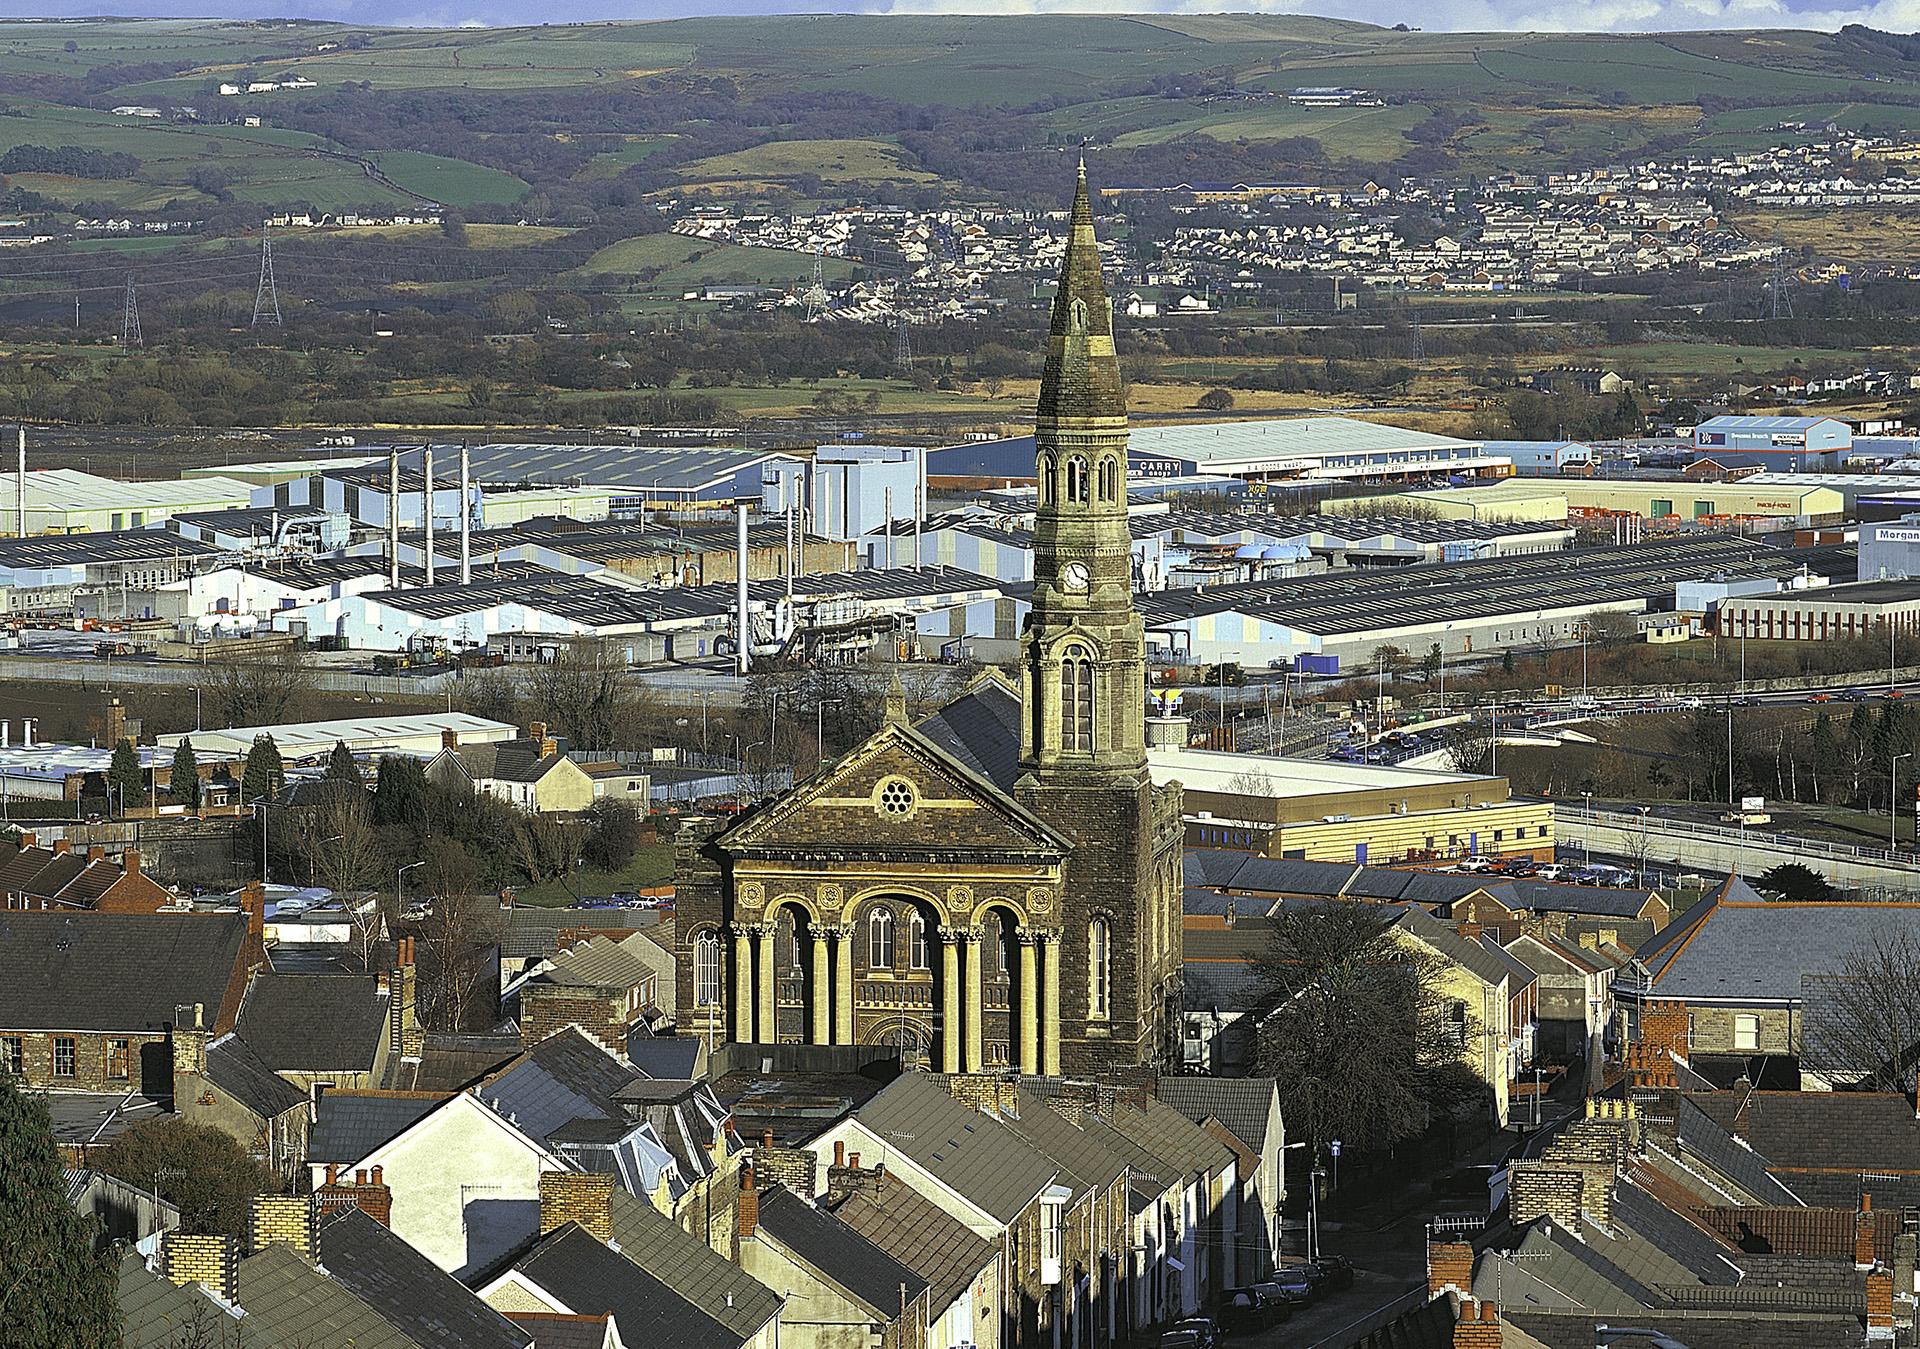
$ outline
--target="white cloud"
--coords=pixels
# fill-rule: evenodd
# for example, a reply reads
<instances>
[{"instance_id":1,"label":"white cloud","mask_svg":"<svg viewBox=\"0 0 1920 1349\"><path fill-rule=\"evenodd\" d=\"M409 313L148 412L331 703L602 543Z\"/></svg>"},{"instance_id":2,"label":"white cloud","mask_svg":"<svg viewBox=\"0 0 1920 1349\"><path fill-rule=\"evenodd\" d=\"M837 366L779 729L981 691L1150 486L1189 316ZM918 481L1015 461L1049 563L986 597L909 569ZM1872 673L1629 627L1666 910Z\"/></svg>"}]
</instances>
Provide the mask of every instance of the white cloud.
<instances>
[{"instance_id":1,"label":"white cloud","mask_svg":"<svg viewBox=\"0 0 1920 1349\"><path fill-rule=\"evenodd\" d=\"M1892 31L1920 29L1920 0L1881 0L1853 9L1795 11L1781 0L1593 0L1577 6L1543 0L1443 0L1415 7L1404 0L1143 0L1117 6L1112 0L882 0L870 7L879 13L914 14L1160 13L1165 14L1230 13L1304 14L1368 22L1388 27L1404 21L1425 29L1464 32L1629 32L1774 27L1833 30L1847 23L1862 23Z\"/></svg>"}]
</instances>

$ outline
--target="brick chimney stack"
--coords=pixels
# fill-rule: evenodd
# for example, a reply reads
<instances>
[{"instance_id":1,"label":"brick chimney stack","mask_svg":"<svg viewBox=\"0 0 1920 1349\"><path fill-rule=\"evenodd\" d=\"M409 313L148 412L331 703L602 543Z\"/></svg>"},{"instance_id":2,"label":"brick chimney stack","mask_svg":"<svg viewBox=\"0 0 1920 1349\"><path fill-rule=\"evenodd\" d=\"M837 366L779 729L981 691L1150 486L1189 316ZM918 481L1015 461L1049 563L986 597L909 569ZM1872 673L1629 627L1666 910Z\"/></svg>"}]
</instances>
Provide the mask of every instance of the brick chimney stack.
<instances>
[{"instance_id":1,"label":"brick chimney stack","mask_svg":"<svg viewBox=\"0 0 1920 1349\"><path fill-rule=\"evenodd\" d=\"M224 1301L231 1303L235 1300L239 1257L239 1239L230 1235L190 1234L177 1230L167 1231L162 1239L161 1264L163 1274L169 1281L181 1286L198 1282Z\"/></svg>"},{"instance_id":2,"label":"brick chimney stack","mask_svg":"<svg viewBox=\"0 0 1920 1349\"><path fill-rule=\"evenodd\" d=\"M1463 1296L1470 1293L1474 1269L1475 1253L1471 1243L1433 1240L1430 1236L1427 1247L1428 1289L1431 1297L1438 1297L1450 1291Z\"/></svg>"},{"instance_id":3,"label":"brick chimney stack","mask_svg":"<svg viewBox=\"0 0 1920 1349\"><path fill-rule=\"evenodd\" d=\"M55 840L53 846L53 855L57 857L68 855L71 851L71 843L69 839L62 837Z\"/></svg>"},{"instance_id":4,"label":"brick chimney stack","mask_svg":"<svg viewBox=\"0 0 1920 1349\"><path fill-rule=\"evenodd\" d=\"M1895 1339L1893 1281L1890 1271L1877 1269L1866 1275L1865 1286L1867 1308L1866 1321L1866 1340L1871 1345L1892 1345Z\"/></svg>"},{"instance_id":5,"label":"brick chimney stack","mask_svg":"<svg viewBox=\"0 0 1920 1349\"><path fill-rule=\"evenodd\" d=\"M739 1238L744 1239L752 1238L757 1231L760 1195L755 1185L753 1164L749 1163L742 1167L740 1192L738 1197L736 1230Z\"/></svg>"},{"instance_id":6,"label":"brick chimney stack","mask_svg":"<svg viewBox=\"0 0 1920 1349\"><path fill-rule=\"evenodd\" d=\"M457 751L459 747L459 735L457 731L451 730L443 730L441 734L441 745L444 750Z\"/></svg>"},{"instance_id":7,"label":"brick chimney stack","mask_svg":"<svg viewBox=\"0 0 1920 1349\"><path fill-rule=\"evenodd\" d=\"M424 1032L418 1020L418 983L415 962L415 938L409 936L399 938L396 944L396 967L389 980L389 1024L390 1050L406 1058L420 1058L424 1051Z\"/></svg>"},{"instance_id":8,"label":"brick chimney stack","mask_svg":"<svg viewBox=\"0 0 1920 1349\"><path fill-rule=\"evenodd\" d=\"M1454 1349L1502 1349L1504 1338L1496 1306L1492 1303L1469 1298L1461 1301L1459 1308L1459 1317L1455 1326L1453 1342Z\"/></svg>"},{"instance_id":9,"label":"brick chimney stack","mask_svg":"<svg viewBox=\"0 0 1920 1349\"><path fill-rule=\"evenodd\" d=\"M126 712L121 700L116 697L109 700L105 714L105 741L108 748L117 747L126 736Z\"/></svg>"},{"instance_id":10,"label":"brick chimney stack","mask_svg":"<svg viewBox=\"0 0 1920 1349\"><path fill-rule=\"evenodd\" d=\"M1864 1271L1872 1269L1876 1263L1875 1248L1875 1219L1872 1210L1871 1195L1862 1193L1860 1207L1855 1216L1854 1249L1854 1261L1856 1270Z\"/></svg>"},{"instance_id":11,"label":"brick chimney stack","mask_svg":"<svg viewBox=\"0 0 1920 1349\"><path fill-rule=\"evenodd\" d=\"M347 1208L358 1208L384 1226L391 1226L392 1190L384 1182L382 1166L356 1170L350 1180L341 1178L338 1164L328 1164L326 1183L316 1189L313 1197L317 1218L323 1218Z\"/></svg>"},{"instance_id":12,"label":"brick chimney stack","mask_svg":"<svg viewBox=\"0 0 1920 1349\"><path fill-rule=\"evenodd\" d=\"M239 895L239 906L248 914L248 928L250 940L257 944L264 942L265 885L261 882L250 882L241 888ZM133 854L132 859L136 874L138 866L138 854Z\"/></svg>"},{"instance_id":13,"label":"brick chimney stack","mask_svg":"<svg viewBox=\"0 0 1920 1349\"><path fill-rule=\"evenodd\" d=\"M130 877L137 877L141 875L142 862L139 849L129 847L122 852L122 866L125 874ZM260 924L263 931L264 911L264 891L262 897ZM254 926L250 922L250 931L254 931Z\"/></svg>"}]
</instances>

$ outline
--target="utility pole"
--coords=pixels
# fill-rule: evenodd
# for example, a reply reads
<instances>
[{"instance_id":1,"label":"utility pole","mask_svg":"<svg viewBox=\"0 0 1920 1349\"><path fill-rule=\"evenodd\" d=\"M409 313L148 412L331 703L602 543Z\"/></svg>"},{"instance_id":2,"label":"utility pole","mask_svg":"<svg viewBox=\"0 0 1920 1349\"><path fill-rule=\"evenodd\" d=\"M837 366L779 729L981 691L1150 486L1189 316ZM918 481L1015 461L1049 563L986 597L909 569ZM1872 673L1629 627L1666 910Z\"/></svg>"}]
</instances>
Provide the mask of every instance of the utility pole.
<instances>
[{"instance_id":1,"label":"utility pole","mask_svg":"<svg viewBox=\"0 0 1920 1349\"><path fill-rule=\"evenodd\" d=\"M283 321L277 296L277 286L274 274L269 227L262 223L260 268L251 326L257 328L263 325L282 326Z\"/></svg>"},{"instance_id":2,"label":"utility pole","mask_svg":"<svg viewBox=\"0 0 1920 1349\"><path fill-rule=\"evenodd\" d=\"M824 252L822 247L816 246L812 262L811 282L804 296L807 307L806 317L810 321L820 317L827 307L828 295L824 285Z\"/></svg>"},{"instance_id":3,"label":"utility pole","mask_svg":"<svg viewBox=\"0 0 1920 1349\"><path fill-rule=\"evenodd\" d=\"M913 360L909 327L910 321L906 314L902 313L895 316L895 330L894 366L899 372L906 373L911 371Z\"/></svg>"},{"instance_id":4,"label":"utility pole","mask_svg":"<svg viewBox=\"0 0 1920 1349\"><path fill-rule=\"evenodd\" d=\"M144 346L137 304L137 298L133 271L129 270L126 275L123 304L123 319L121 341L123 352Z\"/></svg>"}]
</instances>

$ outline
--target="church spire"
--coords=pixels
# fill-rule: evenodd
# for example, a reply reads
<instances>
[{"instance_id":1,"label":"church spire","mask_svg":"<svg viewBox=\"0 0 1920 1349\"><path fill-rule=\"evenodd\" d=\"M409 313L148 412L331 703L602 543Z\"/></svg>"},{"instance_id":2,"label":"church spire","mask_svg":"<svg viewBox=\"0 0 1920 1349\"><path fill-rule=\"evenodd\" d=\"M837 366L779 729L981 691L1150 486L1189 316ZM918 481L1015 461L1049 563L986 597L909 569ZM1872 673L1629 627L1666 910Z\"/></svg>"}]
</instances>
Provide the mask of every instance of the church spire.
<instances>
[{"instance_id":1,"label":"church spire","mask_svg":"<svg viewBox=\"0 0 1920 1349\"><path fill-rule=\"evenodd\" d=\"M1080 162L1066 248L1051 316L1048 346L1037 410L1039 425L1083 418L1126 418L1124 393L1114 345L1111 308L1103 281L1084 160Z\"/></svg>"}]
</instances>

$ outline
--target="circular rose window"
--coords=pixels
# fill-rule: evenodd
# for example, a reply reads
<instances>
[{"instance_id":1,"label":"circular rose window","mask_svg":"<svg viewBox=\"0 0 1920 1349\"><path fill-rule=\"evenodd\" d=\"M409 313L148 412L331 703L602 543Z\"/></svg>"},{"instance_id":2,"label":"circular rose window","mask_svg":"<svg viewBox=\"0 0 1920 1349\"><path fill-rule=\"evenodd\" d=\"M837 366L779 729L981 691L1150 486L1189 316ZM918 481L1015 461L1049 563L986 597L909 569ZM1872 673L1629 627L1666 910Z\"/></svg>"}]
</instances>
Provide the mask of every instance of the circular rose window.
<instances>
[{"instance_id":1,"label":"circular rose window","mask_svg":"<svg viewBox=\"0 0 1920 1349\"><path fill-rule=\"evenodd\" d=\"M883 780L880 784L876 796L877 807L881 815L902 818L912 814L917 803L917 795L912 784L903 778L894 777Z\"/></svg>"}]
</instances>

